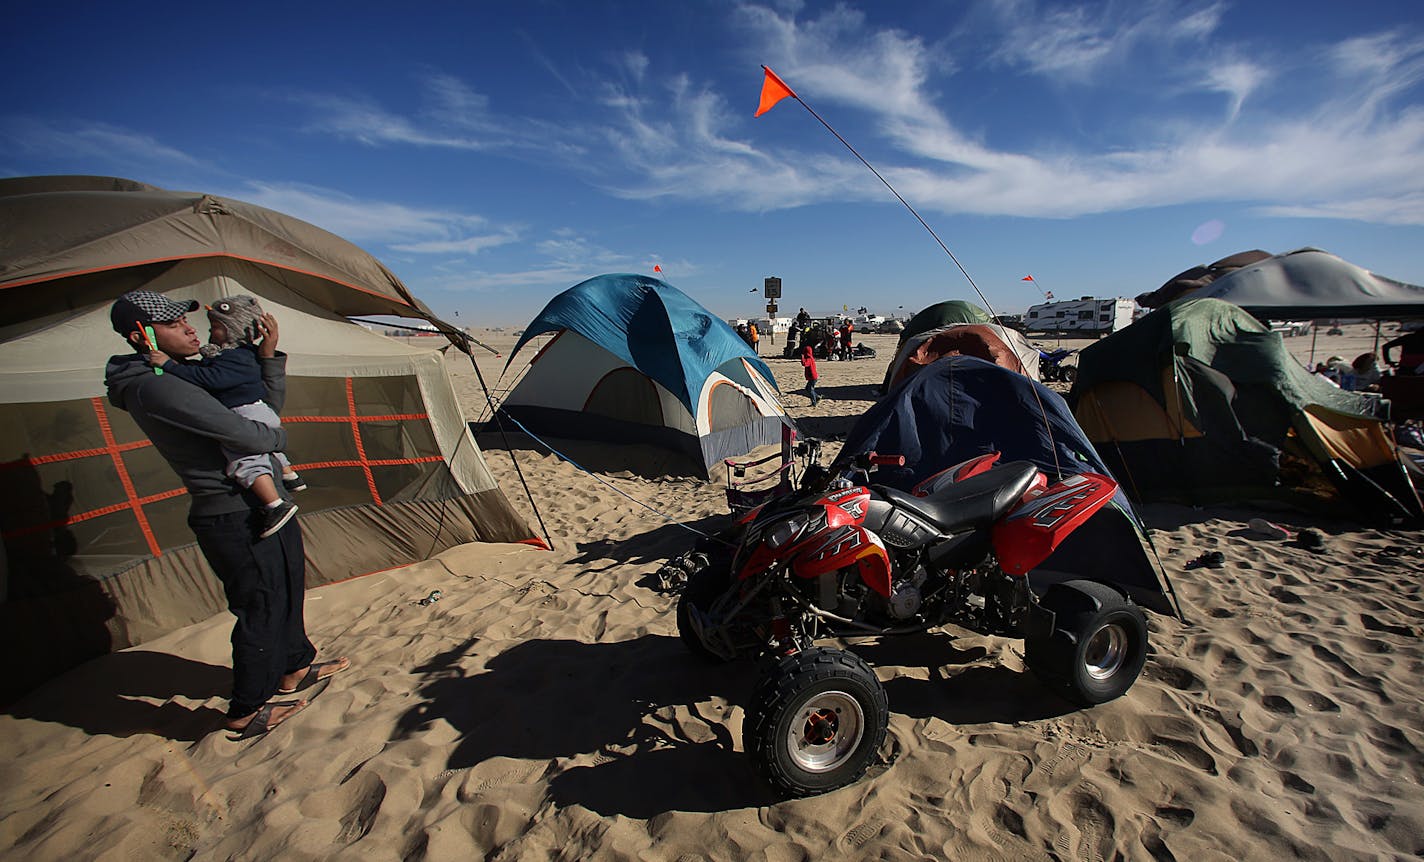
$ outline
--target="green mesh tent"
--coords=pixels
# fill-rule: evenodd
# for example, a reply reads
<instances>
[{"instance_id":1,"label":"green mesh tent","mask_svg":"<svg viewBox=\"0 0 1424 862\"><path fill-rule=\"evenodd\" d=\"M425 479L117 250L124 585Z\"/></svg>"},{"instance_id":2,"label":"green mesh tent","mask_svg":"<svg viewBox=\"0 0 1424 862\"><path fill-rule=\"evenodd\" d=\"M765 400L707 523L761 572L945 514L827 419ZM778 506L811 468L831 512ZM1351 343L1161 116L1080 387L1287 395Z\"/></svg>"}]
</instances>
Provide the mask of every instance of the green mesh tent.
<instances>
[{"instance_id":1,"label":"green mesh tent","mask_svg":"<svg viewBox=\"0 0 1424 862\"><path fill-rule=\"evenodd\" d=\"M984 310L971 302L956 300L948 300L928 306L915 314L907 321L899 337L897 344L902 346L910 338L933 329L937 329L956 324L985 324L994 323L993 318Z\"/></svg>"},{"instance_id":2,"label":"green mesh tent","mask_svg":"<svg viewBox=\"0 0 1424 862\"><path fill-rule=\"evenodd\" d=\"M1217 299L1186 299L1173 302L1081 351L1077 379L1070 395L1076 419L1131 496L1138 500L1170 500L1195 504L1265 498L1317 503L1372 520L1415 518L1421 507L1396 450L1384 430L1385 408L1376 397L1341 390L1301 366L1289 354L1280 338L1239 307Z\"/></svg>"}]
</instances>

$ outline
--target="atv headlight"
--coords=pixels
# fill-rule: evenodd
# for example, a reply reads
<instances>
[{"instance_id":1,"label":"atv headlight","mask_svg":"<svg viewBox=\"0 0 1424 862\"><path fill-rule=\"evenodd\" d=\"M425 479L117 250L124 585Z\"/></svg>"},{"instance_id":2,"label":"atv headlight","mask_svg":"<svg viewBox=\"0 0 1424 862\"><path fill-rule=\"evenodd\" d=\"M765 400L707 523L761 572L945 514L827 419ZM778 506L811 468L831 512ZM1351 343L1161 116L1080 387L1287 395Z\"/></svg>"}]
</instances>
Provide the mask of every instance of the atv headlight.
<instances>
[{"instance_id":1,"label":"atv headlight","mask_svg":"<svg viewBox=\"0 0 1424 862\"><path fill-rule=\"evenodd\" d=\"M771 550L778 550L798 538L804 531L810 519L806 513L799 513L776 523L770 526L764 533L763 541Z\"/></svg>"}]
</instances>

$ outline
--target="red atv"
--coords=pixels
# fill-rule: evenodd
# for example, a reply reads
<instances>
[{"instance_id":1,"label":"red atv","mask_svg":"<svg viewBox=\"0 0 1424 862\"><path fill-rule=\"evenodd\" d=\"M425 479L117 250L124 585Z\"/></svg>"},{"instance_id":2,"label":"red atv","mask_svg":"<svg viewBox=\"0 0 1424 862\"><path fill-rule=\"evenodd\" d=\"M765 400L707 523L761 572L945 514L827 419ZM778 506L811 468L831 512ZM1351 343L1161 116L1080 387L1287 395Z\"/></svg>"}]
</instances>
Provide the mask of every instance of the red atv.
<instances>
[{"instance_id":1,"label":"red atv","mask_svg":"<svg viewBox=\"0 0 1424 862\"><path fill-rule=\"evenodd\" d=\"M680 637L693 652L716 661L769 655L770 666L756 685L745 715L743 742L759 774L780 792L796 797L822 793L854 782L864 774L884 739L888 723L888 696L870 667L852 652L814 645L819 638L917 633L948 623L981 633L1024 638L1026 664L1045 682L1082 706L1102 703L1124 694L1140 674L1148 651L1144 611L1107 580L1062 580L1036 594L1025 575L1115 495L1117 484L1109 477L1083 472L1051 485L1031 461L997 464L999 453L981 456L931 476L908 493L869 483L869 472L879 465L903 465L902 456L860 455L839 478L817 465L808 468L800 491L776 499L740 517L722 553L710 542L673 562L689 575L676 612Z\"/></svg>"}]
</instances>

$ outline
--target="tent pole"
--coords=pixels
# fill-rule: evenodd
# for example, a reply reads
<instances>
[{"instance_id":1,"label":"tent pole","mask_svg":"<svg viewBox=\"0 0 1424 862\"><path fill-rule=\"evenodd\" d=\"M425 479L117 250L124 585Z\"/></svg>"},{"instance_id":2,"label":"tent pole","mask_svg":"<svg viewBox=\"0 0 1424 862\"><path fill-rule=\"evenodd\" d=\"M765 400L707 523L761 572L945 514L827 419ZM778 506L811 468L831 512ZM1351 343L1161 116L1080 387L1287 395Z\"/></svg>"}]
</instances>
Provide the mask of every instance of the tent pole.
<instances>
[{"instance_id":1,"label":"tent pole","mask_svg":"<svg viewBox=\"0 0 1424 862\"><path fill-rule=\"evenodd\" d=\"M491 416L499 430L506 449L509 453L516 472L545 538L545 542L549 549L553 551L554 547L548 530L537 507L524 475L519 465L513 449L509 444L507 432L499 418L499 412L493 401L492 396L472 353L466 344L464 351L470 360L485 396L488 408L491 412ZM469 335L461 333L467 340Z\"/></svg>"},{"instance_id":2,"label":"tent pole","mask_svg":"<svg viewBox=\"0 0 1424 862\"><path fill-rule=\"evenodd\" d=\"M1314 321L1312 327L1312 339L1309 358L1307 368L1313 371L1315 367L1315 357L1316 341L1318 337L1318 321Z\"/></svg>"}]
</instances>

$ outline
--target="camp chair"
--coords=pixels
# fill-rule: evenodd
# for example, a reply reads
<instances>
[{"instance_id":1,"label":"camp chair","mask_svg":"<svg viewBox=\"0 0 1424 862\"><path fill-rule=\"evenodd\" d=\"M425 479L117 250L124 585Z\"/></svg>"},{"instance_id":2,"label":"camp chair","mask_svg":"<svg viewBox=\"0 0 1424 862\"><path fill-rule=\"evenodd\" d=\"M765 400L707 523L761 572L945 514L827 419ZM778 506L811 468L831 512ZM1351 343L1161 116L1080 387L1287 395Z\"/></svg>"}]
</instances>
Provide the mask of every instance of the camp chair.
<instances>
[{"instance_id":1,"label":"camp chair","mask_svg":"<svg viewBox=\"0 0 1424 862\"><path fill-rule=\"evenodd\" d=\"M796 433L791 427L783 426L781 450L759 458L747 460L723 459L726 470L726 492L729 509L733 515L738 517L776 498L792 492L798 485L797 459L799 455L806 463L819 462L820 440L810 440L796 444ZM757 469L776 461L780 463L773 468Z\"/></svg>"}]
</instances>

